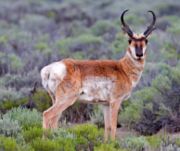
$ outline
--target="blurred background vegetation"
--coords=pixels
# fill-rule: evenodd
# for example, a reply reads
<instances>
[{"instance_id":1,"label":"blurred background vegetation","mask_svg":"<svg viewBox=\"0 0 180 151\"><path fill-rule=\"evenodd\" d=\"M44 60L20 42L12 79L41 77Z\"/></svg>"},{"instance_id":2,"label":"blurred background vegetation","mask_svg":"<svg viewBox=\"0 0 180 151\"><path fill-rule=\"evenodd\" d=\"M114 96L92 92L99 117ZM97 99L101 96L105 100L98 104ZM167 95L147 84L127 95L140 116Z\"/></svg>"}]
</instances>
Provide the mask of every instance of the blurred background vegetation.
<instances>
[{"instance_id":1,"label":"blurred background vegetation","mask_svg":"<svg viewBox=\"0 0 180 151\"><path fill-rule=\"evenodd\" d=\"M40 83L40 69L51 62L60 60L67 57L78 59L118 59L124 55L128 44L128 40L121 30L120 17L123 10L130 9L125 19L135 32L139 33L144 31L151 21L151 17L146 11L153 10L157 16L157 28L150 37L147 53L147 62L140 82L129 100L124 102L119 116L118 127L127 127L143 135L153 135L163 128L168 132L180 132L180 34L180 0L158 0L154 1L148 0L98 0L94 1L90 0L8 0L0 0L0 113L3 114L9 110L27 103L30 99L34 101L38 112L42 112L51 105L50 99L39 83L37 92L31 97L30 91L33 87L36 80ZM89 121L96 123L99 127L103 127L103 117L100 106L94 106L77 103L64 112L61 122L70 123L79 123ZM16 133L12 129L12 135L16 135L21 129L16 122L2 116L2 120L6 119L5 124L14 125ZM96 150L102 150L107 145L103 144ZM4 134L4 130L0 130L0 134ZM114 144L111 144L110 148L114 148ZM144 141L141 137L138 142ZM131 142L132 140L126 139Z\"/></svg>"}]
</instances>

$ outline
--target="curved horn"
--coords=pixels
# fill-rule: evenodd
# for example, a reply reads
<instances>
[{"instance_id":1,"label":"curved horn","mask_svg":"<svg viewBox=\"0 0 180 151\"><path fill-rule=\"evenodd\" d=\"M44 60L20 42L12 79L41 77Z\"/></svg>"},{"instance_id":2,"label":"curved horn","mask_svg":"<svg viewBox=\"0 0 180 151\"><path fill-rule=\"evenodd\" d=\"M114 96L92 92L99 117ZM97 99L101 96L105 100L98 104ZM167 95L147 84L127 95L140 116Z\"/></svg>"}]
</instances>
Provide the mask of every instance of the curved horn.
<instances>
[{"instance_id":1,"label":"curved horn","mask_svg":"<svg viewBox=\"0 0 180 151\"><path fill-rule=\"evenodd\" d=\"M143 33L146 38L155 28L154 26L156 21L156 16L154 12L150 10L151 11L147 11L152 14L153 18L153 19L152 23L148 26L144 33Z\"/></svg>"},{"instance_id":2,"label":"curved horn","mask_svg":"<svg viewBox=\"0 0 180 151\"><path fill-rule=\"evenodd\" d=\"M125 32L131 37L133 37L133 33L129 26L125 23L124 18L125 13L129 10L125 10L125 12L124 10L121 16L121 22L123 26L122 28L124 32Z\"/></svg>"}]
</instances>

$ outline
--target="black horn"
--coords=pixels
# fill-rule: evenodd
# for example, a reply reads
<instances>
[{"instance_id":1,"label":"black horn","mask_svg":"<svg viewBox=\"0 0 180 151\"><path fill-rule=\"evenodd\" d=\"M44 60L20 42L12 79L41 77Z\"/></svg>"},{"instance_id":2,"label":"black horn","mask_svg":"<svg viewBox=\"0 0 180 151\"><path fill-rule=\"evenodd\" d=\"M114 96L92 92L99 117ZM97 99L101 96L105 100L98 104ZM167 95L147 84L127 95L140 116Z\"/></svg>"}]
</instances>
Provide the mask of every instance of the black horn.
<instances>
[{"instance_id":1,"label":"black horn","mask_svg":"<svg viewBox=\"0 0 180 151\"><path fill-rule=\"evenodd\" d=\"M147 37L148 37L151 32L155 29L156 29L154 25L155 25L156 20L156 16L154 12L152 11L147 11L152 14L153 18L153 19L152 23L148 26L144 33L144 36Z\"/></svg>"},{"instance_id":2,"label":"black horn","mask_svg":"<svg viewBox=\"0 0 180 151\"><path fill-rule=\"evenodd\" d=\"M125 13L129 10L125 10L125 12L124 10L121 16L121 22L123 26L122 28L124 32L125 32L132 38L133 37L133 33L129 26L125 23L124 18Z\"/></svg>"}]
</instances>

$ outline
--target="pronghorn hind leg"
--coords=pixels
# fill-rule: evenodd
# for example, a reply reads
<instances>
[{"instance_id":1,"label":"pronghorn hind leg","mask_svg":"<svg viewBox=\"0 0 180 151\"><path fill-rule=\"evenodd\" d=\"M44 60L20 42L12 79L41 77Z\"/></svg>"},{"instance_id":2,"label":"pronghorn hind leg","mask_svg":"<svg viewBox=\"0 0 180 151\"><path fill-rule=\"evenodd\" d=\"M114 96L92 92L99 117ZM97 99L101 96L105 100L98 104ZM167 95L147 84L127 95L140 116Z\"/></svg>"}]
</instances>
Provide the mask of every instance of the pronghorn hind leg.
<instances>
[{"instance_id":1,"label":"pronghorn hind leg","mask_svg":"<svg viewBox=\"0 0 180 151\"><path fill-rule=\"evenodd\" d=\"M58 86L58 87L56 91L55 100L55 101L52 107L43 112L43 128L57 128L58 126L58 121L62 112L74 103L77 99L79 94L79 90L80 86L79 83L76 83L72 81L67 81L62 83Z\"/></svg>"},{"instance_id":2,"label":"pronghorn hind leg","mask_svg":"<svg viewBox=\"0 0 180 151\"><path fill-rule=\"evenodd\" d=\"M55 96L49 89L48 93L52 101L52 104L56 103L55 102Z\"/></svg>"},{"instance_id":3,"label":"pronghorn hind leg","mask_svg":"<svg viewBox=\"0 0 180 151\"><path fill-rule=\"evenodd\" d=\"M66 97L65 95L66 99L64 99L63 96L61 100L57 99L54 105L47 110L43 112L43 128L57 128L58 126L58 121L62 112L70 106L75 102L77 98L77 94L72 94L72 95L68 97L68 96Z\"/></svg>"}]
</instances>

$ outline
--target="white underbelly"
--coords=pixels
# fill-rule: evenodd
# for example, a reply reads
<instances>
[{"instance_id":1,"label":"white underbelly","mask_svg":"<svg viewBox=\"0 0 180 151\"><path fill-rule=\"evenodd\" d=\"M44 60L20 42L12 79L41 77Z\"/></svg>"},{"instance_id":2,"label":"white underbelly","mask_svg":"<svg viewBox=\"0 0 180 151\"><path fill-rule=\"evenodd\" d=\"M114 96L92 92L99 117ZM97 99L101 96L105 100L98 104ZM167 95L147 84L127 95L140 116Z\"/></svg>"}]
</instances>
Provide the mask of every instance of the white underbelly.
<instances>
[{"instance_id":1,"label":"white underbelly","mask_svg":"<svg viewBox=\"0 0 180 151\"><path fill-rule=\"evenodd\" d=\"M89 77L87 78L86 78L82 85L82 88L80 90L80 95L78 99L79 100L83 102L95 103L98 102L107 102L111 98L112 92L113 86L114 88L113 80L109 78L103 77Z\"/></svg>"}]
</instances>

